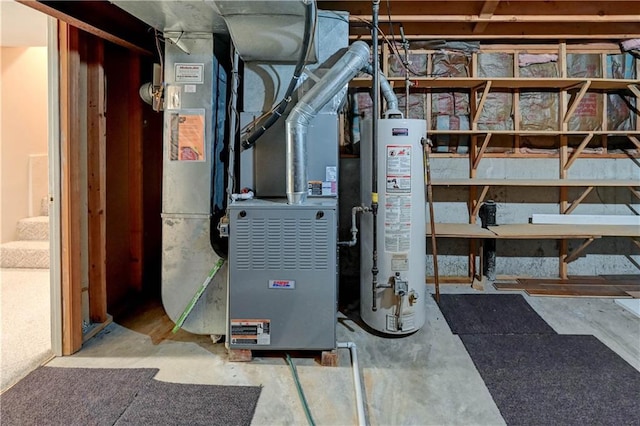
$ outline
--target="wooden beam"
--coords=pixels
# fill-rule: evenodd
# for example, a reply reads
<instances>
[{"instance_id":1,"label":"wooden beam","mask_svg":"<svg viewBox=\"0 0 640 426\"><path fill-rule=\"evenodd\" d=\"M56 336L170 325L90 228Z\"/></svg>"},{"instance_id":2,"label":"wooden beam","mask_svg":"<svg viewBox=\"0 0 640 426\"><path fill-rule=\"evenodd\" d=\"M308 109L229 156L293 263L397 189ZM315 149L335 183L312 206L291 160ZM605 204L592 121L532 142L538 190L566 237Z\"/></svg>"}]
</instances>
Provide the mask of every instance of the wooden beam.
<instances>
[{"instance_id":1,"label":"wooden beam","mask_svg":"<svg viewBox=\"0 0 640 426\"><path fill-rule=\"evenodd\" d=\"M595 187L591 186L586 188L580 196L573 202L568 207L563 213L565 214L569 214L575 210L578 206L587 196L593 189Z\"/></svg>"},{"instance_id":2,"label":"wooden beam","mask_svg":"<svg viewBox=\"0 0 640 426\"><path fill-rule=\"evenodd\" d=\"M477 123L481 115L484 105L486 101L492 85L492 81L488 80L484 85L483 95L480 100L474 115L472 125L472 129L477 129ZM474 87L473 92L478 91Z\"/></svg>"},{"instance_id":3,"label":"wooden beam","mask_svg":"<svg viewBox=\"0 0 640 426\"><path fill-rule=\"evenodd\" d=\"M500 1L492 1L488 0L484 2L484 3L481 11L479 17L483 19L491 18L497 7ZM487 28L488 22L477 22L474 26L472 31L474 34L481 33Z\"/></svg>"},{"instance_id":4,"label":"wooden beam","mask_svg":"<svg viewBox=\"0 0 640 426\"><path fill-rule=\"evenodd\" d=\"M380 23L398 22L409 23L454 23L458 22L467 23L485 24L494 23L637 23L639 20L637 15L630 14L610 15L593 15L589 14L581 15L519 15L495 14L489 12L484 15L458 14L437 15L433 14L420 15L416 14L406 15L400 15L396 14L392 15L390 20L388 15L380 14L379 19ZM373 18L372 15L350 15L349 19L355 21L365 21L372 22ZM485 3L499 3L499 1L486 1Z\"/></svg>"},{"instance_id":5,"label":"wooden beam","mask_svg":"<svg viewBox=\"0 0 640 426\"><path fill-rule=\"evenodd\" d=\"M483 202L490 187L488 186L484 186L480 195L477 200L474 200L474 204L472 212L472 216L475 217L477 216L481 207L482 202Z\"/></svg>"},{"instance_id":6,"label":"wooden beam","mask_svg":"<svg viewBox=\"0 0 640 426\"><path fill-rule=\"evenodd\" d=\"M481 147L474 160L472 167L476 171L482 158L488 146L490 140L492 136L492 133L487 133L485 137Z\"/></svg>"},{"instance_id":7,"label":"wooden beam","mask_svg":"<svg viewBox=\"0 0 640 426\"><path fill-rule=\"evenodd\" d=\"M579 146L575 150L571 155L566 164L564 165L562 170L566 173L575 161L580 155L589 142L593 137L593 133L588 133L585 137Z\"/></svg>"},{"instance_id":8,"label":"wooden beam","mask_svg":"<svg viewBox=\"0 0 640 426\"><path fill-rule=\"evenodd\" d=\"M89 315L92 323L102 323L107 321L106 266L106 143L105 88L106 82L104 72L104 40L94 37L87 37L89 43L87 63L88 84L87 127L88 224L89 300Z\"/></svg>"},{"instance_id":9,"label":"wooden beam","mask_svg":"<svg viewBox=\"0 0 640 426\"><path fill-rule=\"evenodd\" d=\"M154 43L153 33L148 31L149 26L118 7L105 1L67 1L17 0L18 2L103 39L146 55L153 55L156 50Z\"/></svg>"},{"instance_id":10,"label":"wooden beam","mask_svg":"<svg viewBox=\"0 0 640 426\"><path fill-rule=\"evenodd\" d=\"M61 223L62 321L63 334L62 339L62 355L71 355L82 347L82 296L81 273L81 240L80 229L81 209L80 172L82 168L80 157L80 144L82 139L80 132L79 105L80 91L79 86L80 74L79 29L59 21L60 108L61 194Z\"/></svg>"},{"instance_id":11,"label":"wooden beam","mask_svg":"<svg viewBox=\"0 0 640 426\"><path fill-rule=\"evenodd\" d=\"M636 137L632 135L627 135L627 138L635 145L638 150L640 150L640 140Z\"/></svg>"},{"instance_id":12,"label":"wooden beam","mask_svg":"<svg viewBox=\"0 0 640 426\"><path fill-rule=\"evenodd\" d=\"M129 231L130 267L130 285L138 291L142 291L143 283L144 230L143 181L143 159L142 118L142 104L137 92L140 85L140 59L137 53L130 51L128 71L129 76L128 99L129 114L128 118L129 154L128 162L129 172Z\"/></svg>"},{"instance_id":13,"label":"wooden beam","mask_svg":"<svg viewBox=\"0 0 640 426\"><path fill-rule=\"evenodd\" d=\"M594 240L594 238L589 238L584 242L570 254L566 256L564 260L566 264L570 263L577 259L580 254L582 253L585 248L591 244Z\"/></svg>"},{"instance_id":14,"label":"wooden beam","mask_svg":"<svg viewBox=\"0 0 640 426\"><path fill-rule=\"evenodd\" d=\"M581 88L577 95L573 98L565 115L563 120L563 124L567 124L575 112L591 84L591 80L587 80L581 84Z\"/></svg>"}]
</instances>

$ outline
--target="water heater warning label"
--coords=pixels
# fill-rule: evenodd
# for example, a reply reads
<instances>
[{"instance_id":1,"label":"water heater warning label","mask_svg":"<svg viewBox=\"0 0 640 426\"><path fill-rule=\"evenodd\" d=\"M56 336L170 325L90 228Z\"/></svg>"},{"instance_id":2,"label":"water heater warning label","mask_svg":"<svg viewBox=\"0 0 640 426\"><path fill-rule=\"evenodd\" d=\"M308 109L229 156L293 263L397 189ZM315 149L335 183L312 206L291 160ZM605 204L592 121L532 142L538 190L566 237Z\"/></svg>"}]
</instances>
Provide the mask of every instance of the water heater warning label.
<instances>
[{"instance_id":1,"label":"water heater warning label","mask_svg":"<svg viewBox=\"0 0 640 426\"><path fill-rule=\"evenodd\" d=\"M387 145L386 172L386 193L411 193L411 145Z\"/></svg>"},{"instance_id":2,"label":"water heater warning label","mask_svg":"<svg viewBox=\"0 0 640 426\"><path fill-rule=\"evenodd\" d=\"M411 196L399 195L396 196L390 195L385 198L384 236L385 238L385 251L394 253L410 251L411 235Z\"/></svg>"},{"instance_id":3,"label":"water heater warning label","mask_svg":"<svg viewBox=\"0 0 640 426\"><path fill-rule=\"evenodd\" d=\"M240 319L230 320L230 332L231 344L235 344L270 345L270 320Z\"/></svg>"}]
</instances>

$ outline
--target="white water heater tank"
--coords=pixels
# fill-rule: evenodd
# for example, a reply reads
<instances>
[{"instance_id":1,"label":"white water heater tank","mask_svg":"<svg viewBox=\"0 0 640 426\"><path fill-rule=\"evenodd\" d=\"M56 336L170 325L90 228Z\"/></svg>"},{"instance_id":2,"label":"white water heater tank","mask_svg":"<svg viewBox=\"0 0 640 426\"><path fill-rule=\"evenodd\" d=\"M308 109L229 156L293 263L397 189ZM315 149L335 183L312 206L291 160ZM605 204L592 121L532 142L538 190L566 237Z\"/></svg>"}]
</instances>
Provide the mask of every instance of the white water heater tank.
<instances>
[{"instance_id":1,"label":"white water heater tank","mask_svg":"<svg viewBox=\"0 0 640 426\"><path fill-rule=\"evenodd\" d=\"M361 253L360 305L361 317L367 325L382 333L399 335L413 333L424 325L426 317L426 228L426 207L423 138L426 139L426 120L385 118L378 121L377 162L378 211L377 216L377 285L372 274L374 241L373 228L373 216L370 212L361 215L360 235ZM361 186L362 202L364 206L372 206L372 175L371 120L366 120L362 122L361 148Z\"/></svg>"}]
</instances>

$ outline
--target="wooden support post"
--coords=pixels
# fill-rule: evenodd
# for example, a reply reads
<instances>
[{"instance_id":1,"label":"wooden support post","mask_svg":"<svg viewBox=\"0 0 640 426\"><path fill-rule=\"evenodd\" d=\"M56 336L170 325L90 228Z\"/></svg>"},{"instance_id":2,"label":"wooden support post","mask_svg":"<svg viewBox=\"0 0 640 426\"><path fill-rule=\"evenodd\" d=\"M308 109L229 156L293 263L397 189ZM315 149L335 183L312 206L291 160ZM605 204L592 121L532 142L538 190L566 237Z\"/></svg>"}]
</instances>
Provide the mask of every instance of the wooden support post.
<instances>
[{"instance_id":1,"label":"wooden support post","mask_svg":"<svg viewBox=\"0 0 640 426\"><path fill-rule=\"evenodd\" d=\"M129 118L128 116L129 158L128 164L129 170L129 220L130 280L131 287L142 292L143 280L143 203L143 177L142 104L137 92L140 85L140 59L138 53L130 52L128 72L129 76L128 98Z\"/></svg>"},{"instance_id":2,"label":"wooden support post","mask_svg":"<svg viewBox=\"0 0 640 426\"><path fill-rule=\"evenodd\" d=\"M92 323L104 323L107 319L106 270L106 132L105 101L104 44L103 40L96 37L88 37L89 45L87 63L88 84L87 91L87 134L88 222L89 302L89 315Z\"/></svg>"},{"instance_id":3,"label":"wooden support post","mask_svg":"<svg viewBox=\"0 0 640 426\"><path fill-rule=\"evenodd\" d=\"M60 107L61 195L61 228L62 322L63 333L62 340L62 355L71 355L82 347L82 296L81 273L81 255L80 251L81 241L80 229L81 207L80 180L82 167L80 159L80 147L81 141L79 113L79 104L80 92L79 85L80 77L79 30L71 26L59 21Z\"/></svg>"}]
</instances>

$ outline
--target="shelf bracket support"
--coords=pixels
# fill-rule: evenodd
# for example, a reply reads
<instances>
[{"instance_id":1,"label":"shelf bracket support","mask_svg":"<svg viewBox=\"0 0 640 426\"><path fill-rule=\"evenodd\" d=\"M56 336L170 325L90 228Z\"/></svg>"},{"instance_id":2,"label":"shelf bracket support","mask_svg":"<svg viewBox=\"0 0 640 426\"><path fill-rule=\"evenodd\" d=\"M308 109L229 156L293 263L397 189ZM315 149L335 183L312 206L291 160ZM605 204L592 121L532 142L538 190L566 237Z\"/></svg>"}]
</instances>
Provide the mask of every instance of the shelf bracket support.
<instances>
[{"instance_id":1,"label":"shelf bracket support","mask_svg":"<svg viewBox=\"0 0 640 426\"><path fill-rule=\"evenodd\" d=\"M632 240L638 247L639 249L640 247L640 240L639 240L636 238L632 238Z\"/></svg>"},{"instance_id":2,"label":"shelf bracket support","mask_svg":"<svg viewBox=\"0 0 640 426\"><path fill-rule=\"evenodd\" d=\"M629 84L628 87L631 92L638 98L640 98L640 89L638 88L638 84Z\"/></svg>"},{"instance_id":3,"label":"shelf bracket support","mask_svg":"<svg viewBox=\"0 0 640 426\"><path fill-rule=\"evenodd\" d=\"M632 135L628 134L627 137L636 147L639 151L640 149L640 140L636 137Z\"/></svg>"},{"instance_id":4,"label":"shelf bracket support","mask_svg":"<svg viewBox=\"0 0 640 426\"><path fill-rule=\"evenodd\" d=\"M587 80L583 82L579 91L570 103L569 107L567 111L563 120L563 125L567 124L575 112L578 106L585 95L591 84L591 80Z\"/></svg>"},{"instance_id":5,"label":"shelf bracket support","mask_svg":"<svg viewBox=\"0 0 640 426\"><path fill-rule=\"evenodd\" d=\"M595 187L591 186L585 189L585 190L575 201L571 203L563 213L564 214L569 214L575 210L578 206L587 196L593 189Z\"/></svg>"},{"instance_id":6,"label":"shelf bracket support","mask_svg":"<svg viewBox=\"0 0 640 426\"><path fill-rule=\"evenodd\" d=\"M477 171L477 169L482 158L488 146L490 140L492 136L492 133L487 133L482 144L480 149L475 158L472 167L474 171Z\"/></svg>"},{"instance_id":7,"label":"shelf bracket support","mask_svg":"<svg viewBox=\"0 0 640 426\"><path fill-rule=\"evenodd\" d=\"M483 84L484 88L483 93L474 115L472 125L472 129L475 130L477 129L477 123L483 110L486 101L492 85L492 81L488 80ZM473 88L474 92L478 90L483 85Z\"/></svg>"},{"instance_id":8,"label":"shelf bracket support","mask_svg":"<svg viewBox=\"0 0 640 426\"><path fill-rule=\"evenodd\" d=\"M486 185L485 187L484 185L481 193L477 200L474 200L474 205L472 211L472 217L475 217L474 218L478 215L480 207L483 202L490 187L490 186Z\"/></svg>"},{"instance_id":9,"label":"shelf bracket support","mask_svg":"<svg viewBox=\"0 0 640 426\"><path fill-rule=\"evenodd\" d=\"M631 192L636 198L640 199L640 191L636 189L632 186L630 186L628 187Z\"/></svg>"},{"instance_id":10,"label":"shelf bracket support","mask_svg":"<svg viewBox=\"0 0 640 426\"><path fill-rule=\"evenodd\" d=\"M590 237L592 238L589 238L585 241L570 254L568 255L564 258L564 262L567 264L572 262L576 260L584 250L587 247L594 241L595 237Z\"/></svg>"},{"instance_id":11,"label":"shelf bracket support","mask_svg":"<svg viewBox=\"0 0 640 426\"><path fill-rule=\"evenodd\" d=\"M588 133L580 144L571 155L567 162L563 167L563 172L567 172L572 165L579 156L590 141L594 135L593 133Z\"/></svg>"}]
</instances>

